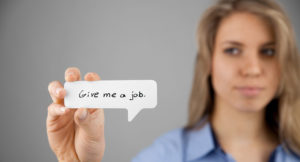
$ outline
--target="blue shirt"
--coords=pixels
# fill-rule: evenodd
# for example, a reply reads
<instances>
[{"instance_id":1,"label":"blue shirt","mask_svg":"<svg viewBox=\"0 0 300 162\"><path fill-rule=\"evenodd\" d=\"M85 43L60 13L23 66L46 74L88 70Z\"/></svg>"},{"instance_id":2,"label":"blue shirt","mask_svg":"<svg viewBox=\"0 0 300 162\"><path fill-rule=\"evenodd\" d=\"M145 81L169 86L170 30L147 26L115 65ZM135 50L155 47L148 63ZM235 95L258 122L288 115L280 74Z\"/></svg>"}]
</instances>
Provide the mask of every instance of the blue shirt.
<instances>
[{"instance_id":1,"label":"blue shirt","mask_svg":"<svg viewBox=\"0 0 300 162\"><path fill-rule=\"evenodd\" d=\"M154 143L149 147L141 151L137 156L132 159L132 162L235 162L234 158L229 154L224 152L219 145L215 137L212 129L208 121L201 129L197 130L186 131L182 128L175 129L163 135L154 141ZM272 153L270 157L269 162L300 162L300 156L295 154L290 151L285 150L282 145L278 145Z\"/></svg>"}]
</instances>

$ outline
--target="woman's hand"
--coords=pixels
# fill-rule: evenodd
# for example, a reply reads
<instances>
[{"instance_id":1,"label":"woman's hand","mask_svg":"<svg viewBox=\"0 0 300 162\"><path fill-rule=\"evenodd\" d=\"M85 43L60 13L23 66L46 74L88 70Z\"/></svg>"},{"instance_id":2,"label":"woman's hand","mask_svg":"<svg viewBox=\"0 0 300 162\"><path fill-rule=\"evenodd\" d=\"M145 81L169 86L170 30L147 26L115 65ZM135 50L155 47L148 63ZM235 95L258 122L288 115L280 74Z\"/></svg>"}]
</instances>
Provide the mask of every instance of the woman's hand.
<instances>
[{"instance_id":1,"label":"woman's hand","mask_svg":"<svg viewBox=\"0 0 300 162\"><path fill-rule=\"evenodd\" d=\"M103 109L88 109L84 108L74 109L66 109L64 106L64 97L66 94L62 84L58 81L54 81L49 84L48 89L53 102L48 108L48 114L46 123L47 125L47 130L48 140L51 148L57 157L59 161L70 161L74 162L76 161L87 162L85 161L91 162L95 161L100 162L103 157L105 148L104 127L104 114ZM79 68L71 67L73 68L68 68L65 72L65 81L70 82L81 80ZM84 78L85 80L90 81L100 80L100 77L95 73L87 73Z\"/></svg>"}]
</instances>

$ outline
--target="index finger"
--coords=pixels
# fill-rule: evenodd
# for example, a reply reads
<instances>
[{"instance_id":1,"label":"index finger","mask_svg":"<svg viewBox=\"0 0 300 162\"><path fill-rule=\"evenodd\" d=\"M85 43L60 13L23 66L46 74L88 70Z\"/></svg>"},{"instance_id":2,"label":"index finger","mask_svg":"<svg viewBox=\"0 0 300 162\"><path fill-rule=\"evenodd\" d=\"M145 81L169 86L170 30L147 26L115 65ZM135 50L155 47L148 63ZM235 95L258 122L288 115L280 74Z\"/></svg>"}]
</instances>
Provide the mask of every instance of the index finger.
<instances>
[{"instance_id":1,"label":"index finger","mask_svg":"<svg viewBox=\"0 0 300 162\"><path fill-rule=\"evenodd\" d=\"M63 104L63 100L66 93L62 85L59 81L52 81L48 86L48 90L53 102L59 104Z\"/></svg>"}]
</instances>

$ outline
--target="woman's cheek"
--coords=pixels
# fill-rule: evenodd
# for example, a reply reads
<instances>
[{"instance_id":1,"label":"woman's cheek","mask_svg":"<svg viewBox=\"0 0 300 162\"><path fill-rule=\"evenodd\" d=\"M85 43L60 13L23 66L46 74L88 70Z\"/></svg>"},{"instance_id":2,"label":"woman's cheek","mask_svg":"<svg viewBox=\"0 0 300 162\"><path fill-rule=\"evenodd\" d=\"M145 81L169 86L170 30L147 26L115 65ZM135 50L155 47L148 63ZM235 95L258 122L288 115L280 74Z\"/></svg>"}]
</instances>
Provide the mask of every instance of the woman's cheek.
<instances>
[{"instance_id":1,"label":"woman's cheek","mask_svg":"<svg viewBox=\"0 0 300 162\"><path fill-rule=\"evenodd\" d=\"M230 87L231 83L231 82L234 78L233 77L233 73L230 65L229 65L224 62L216 60L215 65L214 63L213 80L214 87L216 91L223 91L221 92L227 91L226 89Z\"/></svg>"},{"instance_id":2,"label":"woman's cheek","mask_svg":"<svg viewBox=\"0 0 300 162\"><path fill-rule=\"evenodd\" d=\"M267 83L269 83L272 92L275 93L276 93L277 89L278 89L280 80L280 76L279 67L276 65L272 65L274 66L268 66L270 67L265 69L267 69L266 73L267 77L268 78Z\"/></svg>"},{"instance_id":3,"label":"woman's cheek","mask_svg":"<svg viewBox=\"0 0 300 162\"><path fill-rule=\"evenodd\" d=\"M280 80L280 76L279 75L275 73L272 77L270 77L269 83L272 83L269 85L272 85L272 93L274 93L274 96L277 91L279 87Z\"/></svg>"}]
</instances>

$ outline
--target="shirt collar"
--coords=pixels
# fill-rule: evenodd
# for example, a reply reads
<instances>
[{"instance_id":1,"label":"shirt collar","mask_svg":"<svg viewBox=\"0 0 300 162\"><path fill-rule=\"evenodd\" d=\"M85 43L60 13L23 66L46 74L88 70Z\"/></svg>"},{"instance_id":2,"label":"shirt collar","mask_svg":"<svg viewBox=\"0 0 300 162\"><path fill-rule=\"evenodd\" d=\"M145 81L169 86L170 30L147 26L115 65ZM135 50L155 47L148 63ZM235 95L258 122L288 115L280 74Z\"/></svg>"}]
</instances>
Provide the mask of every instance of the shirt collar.
<instances>
[{"instance_id":1,"label":"shirt collar","mask_svg":"<svg viewBox=\"0 0 300 162\"><path fill-rule=\"evenodd\" d=\"M187 148L186 156L188 157L186 157L188 161L194 160L198 158L200 158L206 155L213 150L214 150L217 148L217 144L215 138L214 140L214 135L210 124L207 120L205 121L200 121L202 122L206 122L202 128L195 130L191 130L187 132L186 137L186 145L187 143L186 150ZM197 124L201 124L200 122Z\"/></svg>"}]
</instances>

